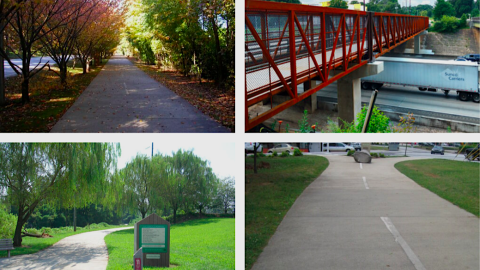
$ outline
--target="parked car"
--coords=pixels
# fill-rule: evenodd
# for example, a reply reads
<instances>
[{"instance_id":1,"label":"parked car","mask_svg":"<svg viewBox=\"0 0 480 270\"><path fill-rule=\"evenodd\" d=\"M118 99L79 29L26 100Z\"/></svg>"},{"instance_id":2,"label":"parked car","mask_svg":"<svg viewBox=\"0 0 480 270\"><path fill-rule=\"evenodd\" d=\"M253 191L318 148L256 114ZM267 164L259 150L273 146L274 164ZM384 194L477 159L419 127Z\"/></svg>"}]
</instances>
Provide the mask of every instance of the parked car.
<instances>
[{"instance_id":1,"label":"parked car","mask_svg":"<svg viewBox=\"0 0 480 270\"><path fill-rule=\"evenodd\" d=\"M248 153L253 153L254 151L254 144L259 144L259 147L257 148L257 152L261 153L262 151L263 153L263 148L262 144L253 142L245 142L245 152Z\"/></svg>"},{"instance_id":2,"label":"parked car","mask_svg":"<svg viewBox=\"0 0 480 270\"><path fill-rule=\"evenodd\" d=\"M443 147L439 145L436 145L432 148L431 153L432 154L438 154L436 153L443 155L444 155L444 151Z\"/></svg>"},{"instance_id":3,"label":"parked car","mask_svg":"<svg viewBox=\"0 0 480 270\"><path fill-rule=\"evenodd\" d=\"M273 153L275 150L277 153L281 153L285 151L289 153L293 153L294 151L294 149L300 149L297 147L292 146L289 144L283 143L285 144L278 144L276 145L272 148L268 149L267 153Z\"/></svg>"},{"instance_id":4,"label":"parked car","mask_svg":"<svg viewBox=\"0 0 480 270\"><path fill-rule=\"evenodd\" d=\"M330 152L347 152L350 150L355 150L355 148L351 146L344 144L345 143L324 143L323 145L323 149L328 149L329 149ZM327 148L327 144L328 144L328 148Z\"/></svg>"},{"instance_id":5,"label":"parked car","mask_svg":"<svg viewBox=\"0 0 480 270\"><path fill-rule=\"evenodd\" d=\"M480 63L480 54L466 54L466 55L458 57L457 58L457 62L459 58L461 58L465 59L469 61Z\"/></svg>"},{"instance_id":6,"label":"parked car","mask_svg":"<svg viewBox=\"0 0 480 270\"><path fill-rule=\"evenodd\" d=\"M480 152L479 148L480 144L476 146L478 147L472 148L467 148L465 151L465 157L470 161L475 159L480 160Z\"/></svg>"},{"instance_id":7,"label":"parked car","mask_svg":"<svg viewBox=\"0 0 480 270\"><path fill-rule=\"evenodd\" d=\"M356 151L361 151L362 150L361 145L361 143L353 143L351 146L355 148Z\"/></svg>"},{"instance_id":8,"label":"parked car","mask_svg":"<svg viewBox=\"0 0 480 270\"><path fill-rule=\"evenodd\" d=\"M460 58L455 59L455 61L468 61L468 60L462 57L458 57Z\"/></svg>"}]
</instances>

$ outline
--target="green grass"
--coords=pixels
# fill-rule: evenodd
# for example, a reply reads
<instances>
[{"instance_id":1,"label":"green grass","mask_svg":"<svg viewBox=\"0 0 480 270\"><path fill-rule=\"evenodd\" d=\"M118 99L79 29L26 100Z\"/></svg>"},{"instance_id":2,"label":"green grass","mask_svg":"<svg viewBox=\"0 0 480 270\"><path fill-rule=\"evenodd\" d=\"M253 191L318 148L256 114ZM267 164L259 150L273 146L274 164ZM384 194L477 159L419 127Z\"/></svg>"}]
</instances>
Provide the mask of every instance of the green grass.
<instances>
[{"instance_id":1,"label":"green grass","mask_svg":"<svg viewBox=\"0 0 480 270\"><path fill-rule=\"evenodd\" d=\"M172 225L170 233L170 264L175 265L175 269L235 269L235 219L227 218L211 218L207 219L200 219L188 221L180 224ZM134 230L128 229L109 234L105 238L109 254L108 270L117 270L126 269L130 270L133 268ZM159 268L146 267L143 269L157 269Z\"/></svg>"},{"instance_id":2,"label":"green grass","mask_svg":"<svg viewBox=\"0 0 480 270\"><path fill-rule=\"evenodd\" d=\"M30 102L27 104L21 104L21 77L12 77L6 79L6 94L7 102L6 106L0 106L0 132L49 132L54 125L76 100L98 74L101 70L106 61L105 59L101 66L95 67L91 67L90 73L84 74L81 67L76 69L68 68L69 75L66 86L61 84L59 76L47 69L40 72L30 80L29 91ZM57 71L59 68L51 68Z\"/></svg>"},{"instance_id":3,"label":"green grass","mask_svg":"<svg viewBox=\"0 0 480 270\"><path fill-rule=\"evenodd\" d=\"M23 237L22 243L22 247L17 247L13 250L11 250L11 256L26 254L31 254L47 248L51 246L60 240L66 237L86 232L102 230L114 228L125 227L127 226L112 225L107 226L99 228L92 229L88 229L82 228L77 227L77 232L73 232L73 226L71 231L55 233L49 233L54 237L50 238L43 238L27 237ZM0 251L0 257L7 257L7 251Z\"/></svg>"},{"instance_id":4,"label":"green grass","mask_svg":"<svg viewBox=\"0 0 480 270\"><path fill-rule=\"evenodd\" d=\"M317 156L294 156L285 158L277 157L274 158L264 157L257 159L257 163L266 162L270 164L270 168L259 169L257 174L253 174L253 170L246 170L245 203L245 269L250 269L277 228L283 218L298 197L308 185L320 175L328 167L328 161L326 158ZM253 166L253 159L249 157L246 161L246 166L250 167Z\"/></svg>"},{"instance_id":5,"label":"green grass","mask_svg":"<svg viewBox=\"0 0 480 270\"><path fill-rule=\"evenodd\" d=\"M400 162L394 165L398 170L422 186L443 198L473 214L479 217L479 201L480 163L473 163L438 159L429 159L427 160L416 160Z\"/></svg>"}]
</instances>

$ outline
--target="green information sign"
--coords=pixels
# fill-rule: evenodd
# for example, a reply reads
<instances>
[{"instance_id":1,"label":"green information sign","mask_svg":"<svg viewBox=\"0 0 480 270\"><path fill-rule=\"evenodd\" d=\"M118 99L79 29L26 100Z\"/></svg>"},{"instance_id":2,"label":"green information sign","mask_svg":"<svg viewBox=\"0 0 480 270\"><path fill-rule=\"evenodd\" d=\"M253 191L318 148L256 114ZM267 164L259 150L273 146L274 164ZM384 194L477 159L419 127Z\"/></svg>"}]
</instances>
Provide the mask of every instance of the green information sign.
<instances>
[{"instance_id":1,"label":"green information sign","mask_svg":"<svg viewBox=\"0 0 480 270\"><path fill-rule=\"evenodd\" d=\"M139 247L143 247L143 253L166 253L168 250L168 225L164 224L139 224Z\"/></svg>"}]
</instances>

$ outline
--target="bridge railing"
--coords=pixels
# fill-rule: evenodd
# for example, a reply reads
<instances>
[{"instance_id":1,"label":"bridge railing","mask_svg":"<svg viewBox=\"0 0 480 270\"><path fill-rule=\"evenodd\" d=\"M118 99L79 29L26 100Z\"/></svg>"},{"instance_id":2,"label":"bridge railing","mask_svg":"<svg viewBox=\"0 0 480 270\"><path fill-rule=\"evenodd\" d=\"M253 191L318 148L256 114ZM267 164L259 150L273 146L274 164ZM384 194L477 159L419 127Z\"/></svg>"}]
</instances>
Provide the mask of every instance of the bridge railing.
<instances>
[{"instance_id":1,"label":"bridge railing","mask_svg":"<svg viewBox=\"0 0 480 270\"><path fill-rule=\"evenodd\" d=\"M347 74L409 39L428 28L428 18L413 16L384 13L378 13L273 2L257 1L246 1L245 20L245 73L246 77L245 90L246 106L245 104L246 131L284 109L311 95L315 92L341 77ZM248 113L248 107L262 100L270 98L274 95L286 91L291 99L260 115L251 118ZM305 89L304 93L298 93L297 85L312 79L322 82L311 90Z\"/></svg>"}]
</instances>

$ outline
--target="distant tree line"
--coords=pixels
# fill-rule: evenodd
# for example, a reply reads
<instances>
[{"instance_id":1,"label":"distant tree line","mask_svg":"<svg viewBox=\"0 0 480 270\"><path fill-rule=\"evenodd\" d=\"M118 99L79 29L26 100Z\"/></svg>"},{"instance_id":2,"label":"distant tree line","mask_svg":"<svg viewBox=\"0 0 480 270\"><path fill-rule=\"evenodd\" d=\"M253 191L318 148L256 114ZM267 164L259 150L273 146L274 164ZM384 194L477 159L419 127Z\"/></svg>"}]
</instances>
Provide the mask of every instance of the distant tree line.
<instances>
[{"instance_id":1,"label":"distant tree line","mask_svg":"<svg viewBox=\"0 0 480 270\"><path fill-rule=\"evenodd\" d=\"M192 151L179 150L170 156L158 154L152 157L148 157L144 155L138 155L122 169L115 174L116 181L121 189L116 192L123 195L123 207L128 210L140 212L143 218L149 213L155 212L161 215L173 213L173 220L175 224L178 212L195 212L201 214L214 210L226 213L235 211L235 191L233 178L219 179L213 172L208 162L195 155Z\"/></svg>"}]
</instances>

